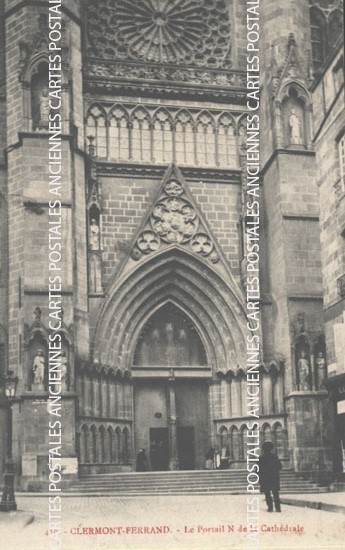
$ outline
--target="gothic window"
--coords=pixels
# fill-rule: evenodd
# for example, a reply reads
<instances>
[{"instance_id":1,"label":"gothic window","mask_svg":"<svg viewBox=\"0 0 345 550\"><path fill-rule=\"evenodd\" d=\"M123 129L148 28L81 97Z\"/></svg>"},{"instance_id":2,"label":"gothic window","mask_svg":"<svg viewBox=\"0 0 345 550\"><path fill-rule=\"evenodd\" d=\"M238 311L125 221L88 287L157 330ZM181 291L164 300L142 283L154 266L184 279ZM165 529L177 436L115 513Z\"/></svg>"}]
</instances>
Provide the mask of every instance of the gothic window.
<instances>
[{"instance_id":1,"label":"gothic window","mask_svg":"<svg viewBox=\"0 0 345 550\"><path fill-rule=\"evenodd\" d=\"M235 164L235 154L236 150L234 138L234 132L231 117L227 114L223 114L218 121L218 164L223 167Z\"/></svg>"},{"instance_id":2,"label":"gothic window","mask_svg":"<svg viewBox=\"0 0 345 550\"><path fill-rule=\"evenodd\" d=\"M96 463L97 461L97 430L95 426L93 424L91 427L91 451L90 462L92 463Z\"/></svg>"},{"instance_id":3,"label":"gothic window","mask_svg":"<svg viewBox=\"0 0 345 550\"><path fill-rule=\"evenodd\" d=\"M224 426L222 426L219 431L220 448L223 449L223 448L227 448L229 444L228 437L228 431L226 427Z\"/></svg>"},{"instance_id":4,"label":"gothic window","mask_svg":"<svg viewBox=\"0 0 345 550\"><path fill-rule=\"evenodd\" d=\"M196 125L196 151L197 163L200 165L209 165L214 166L216 163L215 131L214 119L209 114L204 112L199 115Z\"/></svg>"},{"instance_id":5,"label":"gothic window","mask_svg":"<svg viewBox=\"0 0 345 550\"><path fill-rule=\"evenodd\" d=\"M247 450L247 435L248 431L246 426L244 424L241 428L240 434L240 458L244 460L245 458L246 460Z\"/></svg>"},{"instance_id":6,"label":"gothic window","mask_svg":"<svg viewBox=\"0 0 345 550\"><path fill-rule=\"evenodd\" d=\"M107 157L107 130L106 117L104 112L97 106L93 106L89 111L87 119L87 137L93 137L96 152L96 156L104 158Z\"/></svg>"},{"instance_id":7,"label":"gothic window","mask_svg":"<svg viewBox=\"0 0 345 550\"><path fill-rule=\"evenodd\" d=\"M149 115L145 109L139 107L134 112L132 116L132 158L137 161L151 162L151 138L150 119Z\"/></svg>"},{"instance_id":8,"label":"gothic window","mask_svg":"<svg viewBox=\"0 0 345 550\"><path fill-rule=\"evenodd\" d=\"M99 431L99 451L100 449L99 462L101 463L105 462L105 431L104 426L100 426Z\"/></svg>"},{"instance_id":9,"label":"gothic window","mask_svg":"<svg viewBox=\"0 0 345 550\"><path fill-rule=\"evenodd\" d=\"M199 335L194 325L177 307L172 304L168 304L156 312L149 320L140 335L134 356L134 366L167 366L176 367L181 366L206 365L207 363L205 351Z\"/></svg>"},{"instance_id":10,"label":"gothic window","mask_svg":"<svg viewBox=\"0 0 345 550\"><path fill-rule=\"evenodd\" d=\"M83 425L81 429L80 438L80 459L81 463L88 463L89 461L89 450L88 446L89 432L87 425Z\"/></svg>"},{"instance_id":11,"label":"gothic window","mask_svg":"<svg viewBox=\"0 0 345 550\"><path fill-rule=\"evenodd\" d=\"M170 117L166 111L162 109L157 112L154 117L153 128L153 144L154 158L155 162L164 163L170 163L173 159L173 142L172 125Z\"/></svg>"},{"instance_id":12,"label":"gothic window","mask_svg":"<svg viewBox=\"0 0 345 550\"><path fill-rule=\"evenodd\" d=\"M327 41L326 24L326 20L323 14L317 9L313 7L311 10L311 32L312 54L313 62L315 70L318 70L322 65L325 59L326 55L326 45Z\"/></svg>"},{"instance_id":13,"label":"gothic window","mask_svg":"<svg viewBox=\"0 0 345 550\"><path fill-rule=\"evenodd\" d=\"M107 449L107 462L112 463L114 462L114 433L112 427L108 427L107 432L107 443L106 447Z\"/></svg>"},{"instance_id":14,"label":"gothic window","mask_svg":"<svg viewBox=\"0 0 345 550\"><path fill-rule=\"evenodd\" d=\"M88 375L89 389L89 399L88 397L90 415L94 416L95 406L95 397L94 384L94 380L92 375L90 375L89 377Z\"/></svg>"},{"instance_id":15,"label":"gothic window","mask_svg":"<svg viewBox=\"0 0 345 550\"><path fill-rule=\"evenodd\" d=\"M122 460L124 464L128 464L129 462L129 456L130 440L130 436L129 431L127 427L126 426L123 430L123 445L122 456Z\"/></svg>"},{"instance_id":16,"label":"gothic window","mask_svg":"<svg viewBox=\"0 0 345 550\"><path fill-rule=\"evenodd\" d=\"M268 441L272 441L271 430L271 429L270 425L266 424L265 424L262 429L262 439L263 443Z\"/></svg>"},{"instance_id":17,"label":"gothic window","mask_svg":"<svg viewBox=\"0 0 345 550\"><path fill-rule=\"evenodd\" d=\"M116 461L117 463L121 463L121 443L122 439L121 434L121 430L118 426L115 431L115 443L116 457Z\"/></svg>"},{"instance_id":18,"label":"gothic window","mask_svg":"<svg viewBox=\"0 0 345 550\"><path fill-rule=\"evenodd\" d=\"M282 427L280 423L276 423L273 429L273 440L274 444L275 452L279 458L281 458L285 457L286 453L286 440L284 432Z\"/></svg>"},{"instance_id":19,"label":"gothic window","mask_svg":"<svg viewBox=\"0 0 345 550\"><path fill-rule=\"evenodd\" d=\"M235 425L231 430L230 439L231 442L230 451L233 460L239 460L240 458L240 450L241 452L240 445L240 440L239 436L238 429Z\"/></svg>"},{"instance_id":20,"label":"gothic window","mask_svg":"<svg viewBox=\"0 0 345 550\"><path fill-rule=\"evenodd\" d=\"M194 132L194 125L192 117L188 111L182 111L176 116L175 133L176 163L184 165L191 165L195 164Z\"/></svg>"},{"instance_id":21,"label":"gothic window","mask_svg":"<svg viewBox=\"0 0 345 550\"><path fill-rule=\"evenodd\" d=\"M110 371L109 382L109 394L111 395L110 402L110 417L112 418L116 418L116 398L115 400L116 392L116 388L115 384L116 384L113 371Z\"/></svg>"},{"instance_id":22,"label":"gothic window","mask_svg":"<svg viewBox=\"0 0 345 550\"><path fill-rule=\"evenodd\" d=\"M125 110L121 107L117 106L110 112L109 127L109 155L111 159L122 160L129 160L129 125L128 116Z\"/></svg>"}]
</instances>

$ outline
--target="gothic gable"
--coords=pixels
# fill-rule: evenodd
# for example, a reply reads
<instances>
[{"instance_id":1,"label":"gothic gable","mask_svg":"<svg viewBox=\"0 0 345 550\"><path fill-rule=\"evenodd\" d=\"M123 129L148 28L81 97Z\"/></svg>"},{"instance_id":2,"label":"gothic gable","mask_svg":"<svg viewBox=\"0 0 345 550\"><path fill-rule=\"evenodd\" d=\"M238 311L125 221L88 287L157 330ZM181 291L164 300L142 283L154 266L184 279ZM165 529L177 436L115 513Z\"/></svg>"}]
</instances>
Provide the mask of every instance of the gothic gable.
<instances>
[{"instance_id":1,"label":"gothic gable","mask_svg":"<svg viewBox=\"0 0 345 550\"><path fill-rule=\"evenodd\" d=\"M136 234L133 241L129 257L124 262L116 276L117 278L123 272L128 272L134 268L143 261L156 254L175 247L184 249L190 254L194 255L214 268L225 276L230 278L234 287L237 286L225 258L212 233L202 213L196 204L193 197L188 188L180 171L175 165L171 164L164 176L158 193ZM238 297L242 294L238 288Z\"/></svg>"}]
</instances>

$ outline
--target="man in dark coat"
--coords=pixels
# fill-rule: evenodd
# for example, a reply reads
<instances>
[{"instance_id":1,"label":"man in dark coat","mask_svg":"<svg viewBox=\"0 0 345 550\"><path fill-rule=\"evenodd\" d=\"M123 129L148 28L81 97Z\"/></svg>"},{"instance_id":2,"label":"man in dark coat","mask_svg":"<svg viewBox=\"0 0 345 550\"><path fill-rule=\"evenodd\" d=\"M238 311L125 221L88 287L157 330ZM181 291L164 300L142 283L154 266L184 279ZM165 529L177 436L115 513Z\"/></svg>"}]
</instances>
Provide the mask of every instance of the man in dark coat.
<instances>
[{"instance_id":1,"label":"man in dark coat","mask_svg":"<svg viewBox=\"0 0 345 550\"><path fill-rule=\"evenodd\" d=\"M280 470L282 469L282 465L279 459L273 452L273 444L270 442L265 442L262 447L263 453L259 459L259 466L260 486L261 490L265 495L266 502L268 507L268 513L273 511L273 500L274 502L275 508L277 512L281 512L279 495L280 485ZM272 497L271 492L274 496L272 501Z\"/></svg>"},{"instance_id":2,"label":"man in dark coat","mask_svg":"<svg viewBox=\"0 0 345 550\"><path fill-rule=\"evenodd\" d=\"M148 460L146 454L145 449L140 449L137 455L136 466L136 471L139 472L149 471L149 467Z\"/></svg>"}]
</instances>

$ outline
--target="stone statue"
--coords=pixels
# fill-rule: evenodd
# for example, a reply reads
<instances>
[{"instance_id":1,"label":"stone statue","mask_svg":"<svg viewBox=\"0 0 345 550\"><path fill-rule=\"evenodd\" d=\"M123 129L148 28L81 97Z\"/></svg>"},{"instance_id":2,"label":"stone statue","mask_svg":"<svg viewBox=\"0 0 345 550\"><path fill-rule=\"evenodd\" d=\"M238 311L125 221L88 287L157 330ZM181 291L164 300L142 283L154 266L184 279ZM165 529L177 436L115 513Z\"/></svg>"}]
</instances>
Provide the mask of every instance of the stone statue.
<instances>
[{"instance_id":1,"label":"stone statue","mask_svg":"<svg viewBox=\"0 0 345 550\"><path fill-rule=\"evenodd\" d=\"M298 144L298 145L302 144L301 126L301 122L300 119L296 113L295 109L291 109L290 115L289 118L290 140L291 144Z\"/></svg>"},{"instance_id":2,"label":"stone statue","mask_svg":"<svg viewBox=\"0 0 345 550\"><path fill-rule=\"evenodd\" d=\"M321 385L326 376L326 362L322 352L318 352L315 362L317 374L318 387L320 388Z\"/></svg>"},{"instance_id":3,"label":"stone statue","mask_svg":"<svg viewBox=\"0 0 345 550\"><path fill-rule=\"evenodd\" d=\"M62 389L68 390L68 362L65 350L62 350L61 355L61 377Z\"/></svg>"},{"instance_id":4,"label":"stone statue","mask_svg":"<svg viewBox=\"0 0 345 550\"><path fill-rule=\"evenodd\" d=\"M310 389L310 368L308 359L306 356L306 352L302 349L300 358L298 362L299 384L299 389L305 391L309 391Z\"/></svg>"},{"instance_id":5,"label":"stone statue","mask_svg":"<svg viewBox=\"0 0 345 550\"><path fill-rule=\"evenodd\" d=\"M100 232L99 227L95 219L91 219L90 230L90 242L91 250L99 250L100 246Z\"/></svg>"},{"instance_id":6,"label":"stone statue","mask_svg":"<svg viewBox=\"0 0 345 550\"><path fill-rule=\"evenodd\" d=\"M42 349L38 349L35 356L33 360L32 368L33 378L33 383L36 387L39 386L43 389L44 389L45 366L45 358Z\"/></svg>"},{"instance_id":7,"label":"stone statue","mask_svg":"<svg viewBox=\"0 0 345 550\"><path fill-rule=\"evenodd\" d=\"M49 116L50 110L49 101L49 95L48 90L45 86L42 91L42 93L39 99L39 128L48 128L49 124Z\"/></svg>"}]
</instances>

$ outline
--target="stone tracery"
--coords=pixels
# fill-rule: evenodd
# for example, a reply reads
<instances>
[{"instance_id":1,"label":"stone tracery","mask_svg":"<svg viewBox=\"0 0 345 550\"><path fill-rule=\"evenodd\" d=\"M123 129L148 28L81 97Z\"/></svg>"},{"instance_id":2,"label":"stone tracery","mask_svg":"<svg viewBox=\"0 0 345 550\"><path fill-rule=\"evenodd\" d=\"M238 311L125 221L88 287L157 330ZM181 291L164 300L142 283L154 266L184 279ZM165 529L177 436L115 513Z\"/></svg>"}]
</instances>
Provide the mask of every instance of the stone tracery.
<instances>
[{"instance_id":1,"label":"stone tracery","mask_svg":"<svg viewBox=\"0 0 345 550\"><path fill-rule=\"evenodd\" d=\"M152 209L145 227L140 233L137 238L131 253L132 259L139 260L142 256L157 251L161 245L168 244L189 245L193 252L215 263L219 262L219 257L212 239L205 230L197 232L201 223L199 217L192 203L186 198L184 189L180 182L174 178L170 178L165 184L162 193L154 205Z\"/></svg>"},{"instance_id":2,"label":"stone tracery","mask_svg":"<svg viewBox=\"0 0 345 550\"><path fill-rule=\"evenodd\" d=\"M230 67L230 24L226 2L222 0L181 0L174 2L167 0L134 0L130 2L126 0L104 0L96 4L90 1L87 7L88 55L108 59L130 59L156 63L167 63L202 66Z\"/></svg>"}]
</instances>

